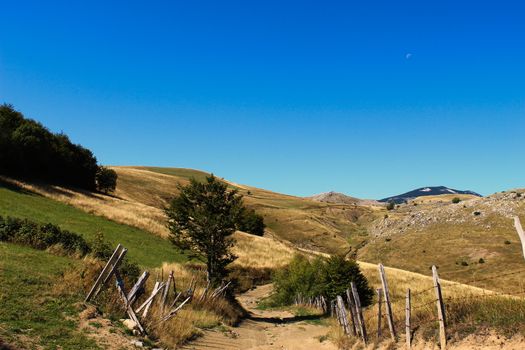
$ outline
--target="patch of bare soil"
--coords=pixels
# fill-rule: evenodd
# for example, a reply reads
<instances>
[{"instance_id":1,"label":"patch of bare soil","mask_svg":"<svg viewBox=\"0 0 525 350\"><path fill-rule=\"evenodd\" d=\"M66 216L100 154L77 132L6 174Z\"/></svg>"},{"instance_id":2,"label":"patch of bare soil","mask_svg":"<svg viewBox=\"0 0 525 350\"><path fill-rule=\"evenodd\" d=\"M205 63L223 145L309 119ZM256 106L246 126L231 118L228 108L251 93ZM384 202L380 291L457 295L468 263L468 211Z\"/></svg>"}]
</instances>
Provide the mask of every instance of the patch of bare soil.
<instances>
[{"instance_id":1,"label":"patch of bare soil","mask_svg":"<svg viewBox=\"0 0 525 350\"><path fill-rule=\"evenodd\" d=\"M241 304L250 313L250 317L242 322L239 326L227 331L205 331L203 336L182 348L188 350L209 350L213 349L234 350L275 350L306 350L315 349L336 350L336 346L328 340L320 341L320 338L326 336L329 331L327 326L312 324L307 322L308 317L298 317L287 311L275 310L256 310L257 302L269 295L272 290L272 285L264 285L256 288L242 295L238 299Z\"/></svg>"},{"instance_id":2,"label":"patch of bare soil","mask_svg":"<svg viewBox=\"0 0 525 350\"><path fill-rule=\"evenodd\" d=\"M95 307L89 306L79 314L79 329L88 337L96 341L98 345L104 349L114 350L133 349L137 349L130 343L130 338L125 335L122 330L114 327L110 320L100 317L97 313Z\"/></svg>"}]
</instances>

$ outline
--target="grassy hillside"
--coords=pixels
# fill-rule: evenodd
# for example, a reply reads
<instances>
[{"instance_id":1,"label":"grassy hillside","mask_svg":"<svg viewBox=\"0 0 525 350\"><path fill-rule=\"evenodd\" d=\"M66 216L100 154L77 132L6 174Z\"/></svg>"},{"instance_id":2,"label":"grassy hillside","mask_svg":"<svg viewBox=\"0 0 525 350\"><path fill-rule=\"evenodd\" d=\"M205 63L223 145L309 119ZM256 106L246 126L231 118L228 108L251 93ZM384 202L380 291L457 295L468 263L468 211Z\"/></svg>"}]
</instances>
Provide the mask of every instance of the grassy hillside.
<instances>
[{"instance_id":1,"label":"grassy hillside","mask_svg":"<svg viewBox=\"0 0 525 350\"><path fill-rule=\"evenodd\" d=\"M169 242L146 231L133 227L111 221L99 216L95 216L73 207L47 198L4 182L0 182L0 215L26 218L43 223L54 223L65 229L81 234L88 240L93 239L97 232L102 232L106 240L115 246L119 242L129 249L128 255L130 259L145 267L152 267L159 266L164 262L178 262L186 260L186 257L177 252Z\"/></svg>"},{"instance_id":2,"label":"grassy hillside","mask_svg":"<svg viewBox=\"0 0 525 350\"><path fill-rule=\"evenodd\" d=\"M523 222L525 218L525 197L518 191L497 194L484 198L468 199L456 204L451 203L449 196L441 202L436 198L422 198L425 202L408 203L388 213L388 217L376 222L371 231L377 235L359 252L359 259L371 262L382 262L387 265L427 274L432 263L438 265L443 278L464 282L481 287L502 291L511 291L521 285L525 276L524 272L485 281L484 276L496 275L511 271L525 270L525 262L518 237L514 228L512 217L517 214Z\"/></svg>"},{"instance_id":3,"label":"grassy hillside","mask_svg":"<svg viewBox=\"0 0 525 350\"><path fill-rule=\"evenodd\" d=\"M43 251L38 251L31 248L0 242L0 272L1 276L0 291L0 338L7 342L25 349L33 348L54 349L98 349L95 343L84 334L77 330L77 322L78 310L75 305L78 300L71 298L58 298L54 295L52 286L64 271L80 263L78 260L52 255ZM4 197L4 191L0 197Z\"/></svg>"},{"instance_id":4,"label":"grassy hillside","mask_svg":"<svg viewBox=\"0 0 525 350\"><path fill-rule=\"evenodd\" d=\"M369 207L347 204L322 203L303 198L281 194L266 190L229 182L225 180L232 188L236 188L243 196L246 204L264 216L269 232L279 238L291 242L300 247L334 253L345 253L352 247L360 246L367 238L367 232L365 226L377 216L376 211ZM207 174L200 171L176 168L132 167L112 167L117 171L119 178L116 194L120 198L158 208L164 207L170 198L178 192L177 186L186 184L192 176L201 181Z\"/></svg>"}]
</instances>

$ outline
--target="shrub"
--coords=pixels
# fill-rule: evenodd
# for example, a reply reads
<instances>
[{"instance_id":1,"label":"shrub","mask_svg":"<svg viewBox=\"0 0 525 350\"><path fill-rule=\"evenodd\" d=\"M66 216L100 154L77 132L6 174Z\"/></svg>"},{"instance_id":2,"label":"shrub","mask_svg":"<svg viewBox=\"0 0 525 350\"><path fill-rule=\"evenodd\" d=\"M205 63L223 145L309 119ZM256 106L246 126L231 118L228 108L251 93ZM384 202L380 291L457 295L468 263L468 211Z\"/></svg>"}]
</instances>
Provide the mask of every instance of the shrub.
<instances>
[{"instance_id":1,"label":"shrub","mask_svg":"<svg viewBox=\"0 0 525 350\"><path fill-rule=\"evenodd\" d=\"M388 202L386 208L388 210L393 210L395 207L395 203L391 201L392 202Z\"/></svg>"},{"instance_id":2,"label":"shrub","mask_svg":"<svg viewBox=\"0 0 525 350\"><path fill-rule=\"evenodd\" d=\"M486 263L484 262L486 261L482 258L480 258L478 262L480 264Z\"/></svg>"},{"instance_id":3,"label":"shrub","mask_svg":"<svg viewBox=\"0 0 525 350\"><path fill-rule=\"evenodd\" d=\"M106 167L100 166L97 171L96 176L96 180L97 190L105 193L114 192L116 188L118 175L114 170Z\"/></svg>"},{"instance_id":4,"label":"shrub","mask_svg":"<svg viewBox=\"0 0 525 350\"><path fill-rule=\"evenodd\" d=\"M39 224L28 220L9 217L5 218L0 217L0 241L5 241L29 246L38 249L43 250L56 245L60 245L67 254L79 254L83 256L89 253L91 249L89 245L82 236L62 229L52 224Z\"/></svg>"},{"instance_id":5,"label":"shrub","mask_svg":"<svg viewBox=\"0 0 525 350\"><path fill-rule=\"evenodd\" d=\"M468 266L469 265L468 262L464 261L461 261L461 266Z\"/></svg>"},{"instance_id":6,"label":"shrub","mask_svg":"<svg viewBox=\"0 0 525 350\"><path fill-rule=\"evenodd\" d=\"M238 230L242 231L256 235L261 236L264 234L265 226L263 217L255 212L253 209L249 209L243 208L239 217L237 227Z\"/></svg>"},{"instance_id":7,"label":"shrub","mask_svg":"<svg viewBox=\"0 0 525 350\"><path fill-rule=\"evenodd\" d=\"M460 202L462 200L458 197L454 197L452 200L452 203L456 204Z\"/></svg>"},{"instance_id":8,"label":"shrub","mask_svg":"<svg viewBox=\"0 0 525 350\"><path fill-rule=\"evenodd\" d=\"M473 212L474 217L475 216L478 216L482 214L480 213L482 212L477 211Z\"/></svg>"},{"instance_id":9,"label":"shrub","mask_svg":"<svg viewBox=\"0 0 525 350\"><path fill-rule=\"evenodd\" d=\"M506 241L505 239L504 244L509 245L511 244L511 241L507 240Z\"/></svg>"},{"instance_id":10,"label":"shrub","mask_svg":"<svg viewBox=\"0 0 525 350\"><path fill-rule=\"evenodd\" d=\"M355 283L363 306L370 305L373 295L373 290L368 286L368 282L364 276L360 271L359 267L354 260L347 260L340 256L333 256L329 258L324 258L318 257L311 261L305 257L300 255L296 255L287 267L275 273L273 277L275 289L275 293L272 301L278 305L284 305L293 303L294 299L299 295L305 298L311 298L319 296L324 296L327 301L332 300L338 295L344 295L346 290L350 287L350 281Z\"/></svg>"}]
</instances>

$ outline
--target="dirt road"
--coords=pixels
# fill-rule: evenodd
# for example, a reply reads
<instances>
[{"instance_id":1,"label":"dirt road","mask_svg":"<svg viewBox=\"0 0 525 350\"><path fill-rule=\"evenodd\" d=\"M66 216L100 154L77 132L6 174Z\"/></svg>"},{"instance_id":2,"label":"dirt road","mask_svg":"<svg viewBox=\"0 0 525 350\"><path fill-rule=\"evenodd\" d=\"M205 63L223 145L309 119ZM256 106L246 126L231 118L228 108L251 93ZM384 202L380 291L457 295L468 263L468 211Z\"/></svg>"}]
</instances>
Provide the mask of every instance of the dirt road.
<instances>
[{"instance_id":1,"label":"dirt road","mask_svg":"<svg viewBox=\"0 0 525 350\"><path fill-rule=\"evenodd\" d=\"M330 331L327 326L315 324L307 321L312 317L297 317L287 311L263 310L256 309L257 302L268 295L272 290L272 285L263 285L242 295L237 299L250 313L250 317L242 322L238 327L233 327L230 332L214 331L206 331L202 337L182 348L186 350L211 350L215 349L230 350L275 350L309 350L313 349L336 350L336 346L328 340L320 341L321 337L325 336Z\"/></svg>"}]
</instances>

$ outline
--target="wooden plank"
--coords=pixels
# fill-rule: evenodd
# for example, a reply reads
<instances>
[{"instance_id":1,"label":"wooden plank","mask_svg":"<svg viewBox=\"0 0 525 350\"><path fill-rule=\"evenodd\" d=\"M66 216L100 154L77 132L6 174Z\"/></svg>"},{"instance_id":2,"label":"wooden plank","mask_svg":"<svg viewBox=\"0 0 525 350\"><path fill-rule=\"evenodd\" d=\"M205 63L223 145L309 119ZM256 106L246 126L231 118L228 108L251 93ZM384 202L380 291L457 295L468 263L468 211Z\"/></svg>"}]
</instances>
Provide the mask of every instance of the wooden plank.
<instances>
[{"instance_id":1,"label":"wooden plank","mask_svg":"<svg viewBox=\"0 0 525 350\"><path fill-rule=\"evenodd\" d=\"M352 293L356 307L357 314L357 318L362 339L365 345L367 344L367 335L366 328L363 315L362 310L360 299L357 289L354 283L352 281L351 284Z\"/></svg>"},{"instance_id":2,"label":"wooden plank","mask_svg":"<svg viewBox=\"0 0 525 350\"><path fill-rule=\"evenodd\" d=\"M134 302L135 302L138 296L139 291L142 289L147 280L149 276L149 272L148 271L144 271L130 291L127 296L127 299L131 306Z\"/></svg>"},{"instance_id":3,"label":"wooden plank","mask_svg":"<svg viewBox=\"0 0 525 350\"><path fill-rule=\"evenodd\" d=\"M407 349L411 349L411 293L410 289L407 289L406 299L405 320L405 325L406 341Z\"/></svg>"},{"instance_id":4,"label":"wooden plank","mask_svg":"<svg viewBox=\"0 0 525 350\"><path fill-rule=\"evenodd\" d=\"M386 313L390 332L392 340L396 341L397 336L396 334L393 316L392 308L390 300L388 284L385 273L383 265L381 264L378 265L380 277L381 278L382 286L386 307Z\"/></svg>"},{"instance_id":5,"label":"wooden plank","mask_svg":"<svg viewBox=\"0 0 525 350\"><path fill-rule=\"evenodd\" d=\"M141 306L134 311L138 313L142 310L150 303L151 303L154 298L160 290L158 286L158 284L161 282L156 282L153 290L150 296Z\"/></svg>"},{"instance_id":6,"label":"wooden plank","mask_svg":"<svg viewBox=\"0 0 525 350\"><path fill-rule=\"evenodd\" d=\"M116 278L116 286L119 293L124 303L127 312L130 319L134 321L137 325L141 334L145 335L146 334L145 330L138 319L138 318L133 310L125 293L123 286L123 282L117 270L115 274Z\"/></svg>"},{"instance_id":7,"label":"wooden plank","mask_svg":"<svg viewBox=\"0 0 525 350\"><path fill-rule=\"evenodd\" d=\"M382 300L382 290L383 289L379 288L377 289L376 290L377 294L378 302L377 329L377 339L380 340L382 336L382 305L383 301Z\"/></svg>"},{"instance_id":8,"label":"wooden plank","mask_svg":"<svg viewBox=\"0 0 525 350\"><path fill-rule=\"evenodd\" d=\"M173 271L170 271L167 282L166 281L160 304L161 311L160 314L162 318L162 314L163 316L165 305L166 307L167 298L169 290L171 283L172 278L173 280Z\"/></svg>"},{"instance_id":9,"label":"wooden plank","mask_svg":"<svg viewBox=\"0 0 525 350\"><path fill-rule=\"evenodd\" d=\"M350 334L350 329L346 313L345 305L343 300L341 296L337 295L339 296L336 297L340 315L341 320L343 329L345 333L346 334Z\"/></svg>"},{"instance_id":10,"label":"wooden plank","mask_svg":"<svg viewBox=\"0 0 525 350\"><path fill-rule=\"evenodd\" d=\"M178 311L191 299L191 296L188 296L177 308L171 311L165 316L161 319L161 322L164 322L170 319L175 316Z\"/></svg>"},{"instance_id":11,"label":"wooden plank","mask_svg":"<svg viewBox=\"0 0 525 350\"><path fill-rule=\"evenodd\" d=\"M432 266L433 278L434 286L436 294L436 299L438 314L438 318L440 333L440 346L442 350L446 349L446 318L444 305L442 296L441 287L438 274L437 269L435 265Z\"/></svg>"},{"instance_id":12,"label":"wooden plank","mask_svg":"<svg viewBox=\"0 0 525 350\"><path fill-rule=\"evenodd\" d=\"M348 308L349 308L350 316L352 327L351 329L354 336L358 335L356 325L355 305L350 289L346 289L346 293Z\"/></svg>"},{"instance_id":13,"label":"wooden plank","mask_svg":"<svg viewBox=\"0 0 525 350\"><path fill-rule=\"evenodd\" d=\"M84 301L84 302L88 302L93 296L95 292L99 286L108 270L109 270L114 261L118 256L122 247L123 246L119 243L108 261L101 272L90 290L87 295Z\"/></svg>"},{"instance_id":14,"label":"wooden plank","mask_svg":"<svg viewBox=\"0 0 525 350\"><path fill-rule=\"evenodd\" d=\"M162 282L156 282L155 286L156 290L153 296L149 302L144 309L142 316L143 318L147 317L147 315L151 306L156 295L160 293L160 292L165 286L166 285Z\"/></svg>"},{"instance_id":15,"label":"wooden plank","mask_svg":"<svg viewBox=\"0 0 525 350\"><path fill-rule=\"evenodd\" d=\"M122 261L128 250L125 248L123 248L120 253L118 257L113 264L107 275L104 279L101 285L101 286L95 295L99 294L98 293L105 284L110 280L113 275L115 271Z\"/></svg>"},{"instance_id":16,"label":"wooden plank","mask_svg":"<svg viewBox=\"0 0 525 350\"><path fill-rule=\"evenodd\" d=\"M525 259L525 233L520 222L520 220L518 216L515 216L514 219L514 225L520 239L522 245L522 249L524 257Z\"/></svg>"}]
</instances>

